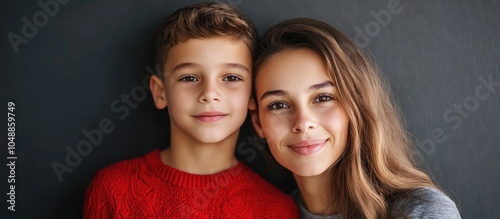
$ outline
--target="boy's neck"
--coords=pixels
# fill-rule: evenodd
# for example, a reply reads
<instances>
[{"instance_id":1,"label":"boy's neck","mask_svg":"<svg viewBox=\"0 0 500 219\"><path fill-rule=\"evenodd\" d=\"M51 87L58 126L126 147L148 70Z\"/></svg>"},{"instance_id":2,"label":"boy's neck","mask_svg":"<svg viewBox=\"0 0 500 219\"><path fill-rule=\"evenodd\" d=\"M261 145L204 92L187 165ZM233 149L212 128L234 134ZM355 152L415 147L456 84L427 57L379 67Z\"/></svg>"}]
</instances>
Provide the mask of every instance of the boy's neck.
<instances>
[{"instance_id":1,"label":"boy's neck","mask_svg":"<svg viewBox=\"0 0 500 219\"><path fill-rule=\"evenodd\" d=\"M307 210L312 213L322 215L327 213L329 207L330 207L328 202L330 194L329 183L329 179L327 171L323 172L325 173L316 176L312 176L306 177L300 176L293 174L299 189L302 203Z\"/></svg>"},{"instance_id":2,"label":"boy's neck","mask_svg":"<svg viewBox=\"0 0 500 219\"><path fill-rule=\"evenodd\" d=\"M237 164L237 160L234 154L235 147L237 140L238 132L236 132L220 142L209 144L196 141L191 138L186 138L178 136L172 138L170 148L164 150L159 154L163 163L176 169L193 174L204 175L217 173L228 169L235 166Z\"/></svg>"}]
</instances>

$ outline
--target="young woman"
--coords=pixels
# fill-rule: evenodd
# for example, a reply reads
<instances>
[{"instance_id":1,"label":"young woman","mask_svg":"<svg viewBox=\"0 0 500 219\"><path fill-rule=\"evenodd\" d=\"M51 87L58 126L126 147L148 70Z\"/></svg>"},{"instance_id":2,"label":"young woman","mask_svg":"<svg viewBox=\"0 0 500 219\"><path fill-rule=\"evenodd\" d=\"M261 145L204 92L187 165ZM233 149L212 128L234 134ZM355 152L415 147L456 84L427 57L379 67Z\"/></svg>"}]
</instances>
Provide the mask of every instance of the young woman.
<instances>
[{"instance_id":1,"label":"young woman","mask_svg":"<svg viewBox=\"0 0 500 219\"><path fill-rule=\"evenodd\" d=\"M299 18L284 21L270 28L263 36L257 49L253 79L254 83L254 101L249 107L252 114L252 122L259 136L267 140L271 152L278 162L292 172L297 183L300 193L295 196L303 217L310 218L461 218L453 201L440 191L427 174L418 169L413 163L410 154L410 142L388 93L379 76L360 50L343 34L328 24L312 19Z\"/></svg>"}]
</instances>

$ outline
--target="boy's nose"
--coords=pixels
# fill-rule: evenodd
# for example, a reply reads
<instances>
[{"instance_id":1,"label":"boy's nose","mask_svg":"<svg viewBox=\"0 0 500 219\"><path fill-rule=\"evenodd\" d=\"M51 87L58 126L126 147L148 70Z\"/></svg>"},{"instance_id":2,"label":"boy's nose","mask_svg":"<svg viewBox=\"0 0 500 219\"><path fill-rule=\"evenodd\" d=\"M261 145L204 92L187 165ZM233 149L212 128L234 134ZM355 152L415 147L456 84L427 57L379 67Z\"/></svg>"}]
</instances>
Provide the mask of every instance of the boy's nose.
<instances>
[{"instance_id":1,"label":"boy's nose","mask_svg":"<svg viewBox=\"0 0 500 219\"><path fill-rule=\"evenodd\" d=\"M221 96L215 85L212 85L209 84L205 85L199 98L199 102L202 103L208 103L216 101L217 102L221 100Z\"/></svg>"}]
</instances>

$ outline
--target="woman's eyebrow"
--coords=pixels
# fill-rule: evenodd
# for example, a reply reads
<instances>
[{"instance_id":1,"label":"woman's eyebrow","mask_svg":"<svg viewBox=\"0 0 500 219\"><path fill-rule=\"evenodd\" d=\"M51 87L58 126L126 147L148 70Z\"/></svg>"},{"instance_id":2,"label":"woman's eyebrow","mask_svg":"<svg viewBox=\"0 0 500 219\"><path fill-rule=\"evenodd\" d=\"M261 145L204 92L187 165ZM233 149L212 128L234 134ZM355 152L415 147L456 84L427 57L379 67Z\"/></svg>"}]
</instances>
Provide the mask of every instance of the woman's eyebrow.
<instances>
[{"instance_id":1,"label":"woman's eyebrow","mask_svg":"<svg viewBox=\"0 0 500 219\"><path fill-rule=\"evenodd\" d=\"M270 96L283 96L288 95L288 92L283 90L269 90L271 91L267 91L261 96L260 100ZM327 87L334 87L334 86L333 82L329 81L326 81L321 83L315 84L310 86L307 91L316 90Z\"/></svg>"},{"instance_id":2,"label":"woman's eyebrow","mask_svg":"<svg viewBox=\"0 0 500 219\"><path fill-rule=\"evenodd\" d=\"M317 84L315 84L309 87L307 91L309 92L311 90L316 90L327 87L334 87L334 86L333 82L329 81L327 81Z\"/></svg>"},{"instance_id":3,"label":"woman's eyebrow","mask_svg":"<svg viewBox=\"0 0 500 219\"><path fill-rule=\"evenodd\" d=\"M272 90L268 91L264 92L265 93L261 96L260 100L264 99L265 97L274 96L283 96L288 95L288 92L287 92L283 90Z\"/></svg>"}]
</instances>

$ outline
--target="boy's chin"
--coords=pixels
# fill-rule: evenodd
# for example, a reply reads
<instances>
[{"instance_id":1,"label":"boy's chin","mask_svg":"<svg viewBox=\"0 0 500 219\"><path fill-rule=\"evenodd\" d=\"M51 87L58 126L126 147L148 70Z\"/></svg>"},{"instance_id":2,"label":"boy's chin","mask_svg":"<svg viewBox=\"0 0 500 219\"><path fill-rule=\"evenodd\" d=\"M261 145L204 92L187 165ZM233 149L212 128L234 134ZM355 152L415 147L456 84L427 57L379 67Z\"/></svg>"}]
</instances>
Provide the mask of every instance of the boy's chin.
<instances>
[{"instance_id":1,"label":"boy's chin","mask_svg":"<svg viewBox=\"0 0 500 219\"><path fill-rule=\"evenodd\" d=\"M205 144L217 144L222 143L227 140L229 140L232 138L232 134L226 133L209 133L211 134L202 135L198 135L195 137L200 143ZM237 138L237 134L236 136L235 140Z\"/></svg>"}]
</instances>

